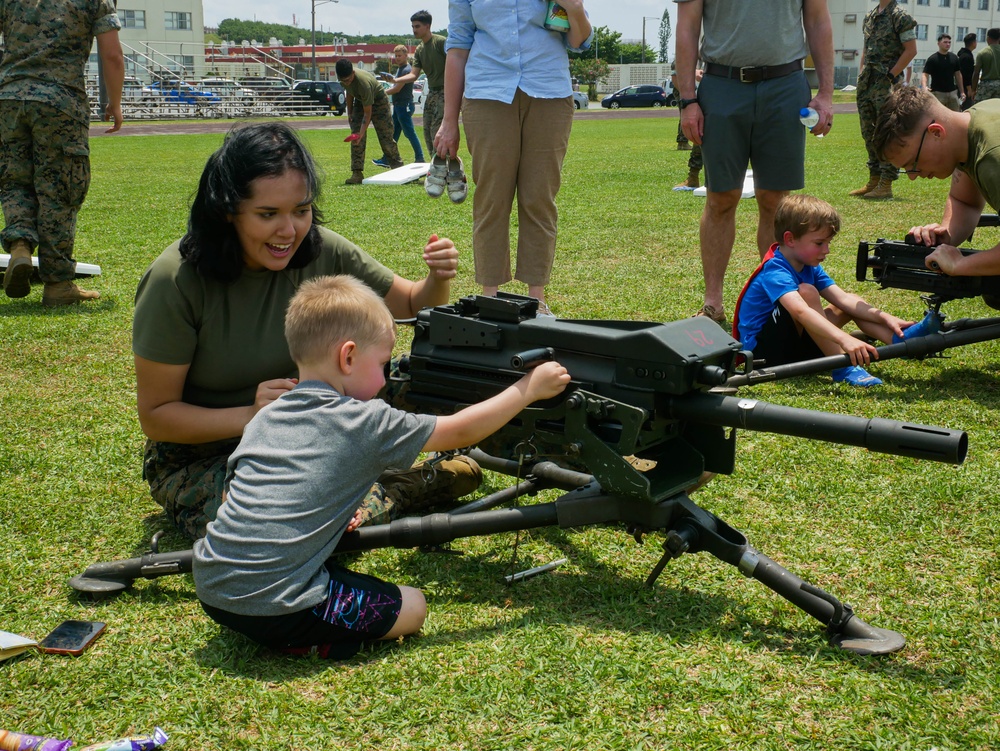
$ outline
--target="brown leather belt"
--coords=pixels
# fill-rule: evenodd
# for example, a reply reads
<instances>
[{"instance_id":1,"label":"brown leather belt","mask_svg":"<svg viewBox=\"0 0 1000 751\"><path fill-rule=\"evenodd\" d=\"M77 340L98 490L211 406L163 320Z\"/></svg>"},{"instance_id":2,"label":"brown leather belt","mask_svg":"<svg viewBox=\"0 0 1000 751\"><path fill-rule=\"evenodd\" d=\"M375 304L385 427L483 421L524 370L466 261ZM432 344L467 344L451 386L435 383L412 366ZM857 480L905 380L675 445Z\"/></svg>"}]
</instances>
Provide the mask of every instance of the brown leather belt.
<instances>
[{"instance_id":1,"label":"brown leather belt","mask_svg":"<svg viewBox=\"0 0 1000 751\"><path fill-rule=\"evenodd\" d=\"M775 66L745 67L733 67L712 63L706 63L705 74L738 80L743 83L755 83L760 81L782 77L798 71L802 70L802 60L797 60L786 64Z\"/></svg>"}]
</instances>

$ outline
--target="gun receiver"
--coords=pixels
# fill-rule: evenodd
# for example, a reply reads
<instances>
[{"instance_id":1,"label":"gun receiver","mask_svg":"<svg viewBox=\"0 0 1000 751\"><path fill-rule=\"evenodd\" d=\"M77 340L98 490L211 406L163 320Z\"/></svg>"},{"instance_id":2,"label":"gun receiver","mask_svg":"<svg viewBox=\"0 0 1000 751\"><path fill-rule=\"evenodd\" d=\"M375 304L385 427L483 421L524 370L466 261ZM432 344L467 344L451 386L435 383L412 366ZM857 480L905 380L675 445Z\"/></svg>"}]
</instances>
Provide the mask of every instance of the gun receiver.
<instances>
[{"instance_id":1,"label":"gun receiver","mask_svg":"<svg viewBox=\"0 0 1000 751\"><path fill-rule=\"evenodd\" d=\"M498 393L523 375L515 364L530 356L557 360L568 369L574 380L563 396L524 410L517 418L479 445L488 454L516 461L546 456L570 469L592 474L607 493L657 503L694 484L704 471L731 474L735 461L735 430L726 433L725 428L744 428L867 447L871 450L959 464L964 460L968 442L964 433L885 420L874 420L785 407L708 393L709 389L733 377L741 346L714 323L698 317L667 323L568 320L530 317L531 297L466 297L454 305L423 310L418 314L402 398L412 409L449 413ZM625 457L636 456L657 463L653 470L638 471Z\"/></svg>"},{"instance_id":2,"label":"gun receiver","mask_svg":"<svg viewBox=\"0 0 1000 751\"><path fill-rule=\"evenodd\" d=\"M402 519L344 534L336 552L440 544L464 537L556 525L562 528L622 523L641 541L643 532L664 531L663 555L646 582L651 585L668 562L685 553L706 552L760 582L826 625L835 645L862 654L893 652L906 644L901 634L867 625L830 594L807 583L751 547L743 534L691 501L686 491L697 483L703 471L731 473L735 464L735 428L768 431L865 447L871 450L959 464L968 450L966 433L887 420L875 420L783 407L708 392L732 376L738 359L747 355L733 339L707 318L661 323L567 320L535 317L536 299L502 294L496 298L472 297L418 313L405 378L394 384L395 399L415 410L450 413L502 391L534 364L553 358L568 368L574 380L561 396L530 406L471 453L482 466L517 478L518 483L448 513ZM69 582L77 592L106 597L125 589L136 579L191 571L191 550L93 565ZM493 507L550 487L569 491L553 502L499 509ZM642 458L652 467L640 472L630 458Z\"/></svg>"},{"instance_id":3,"label":"gun receiver","mask_svg":"<svg viewBox=\"0 0 1000 751\"><path fill-rule=\"evenodd\" d=\"M926 267L925 258L936 248L907 242L880 239L873 244L863 240L859 245L856 266L856 277L859 282L869 281L868 272L872 272L870 281L878 282L882 288L897 288L925 293L932 296L931 302L936 305L953 300L982 296L987 305L995 309L1000 309L1000 277L989 277L949 276ZM973 249L959 249L966 256L981 252Z\"/></svg>"}]
</instances>

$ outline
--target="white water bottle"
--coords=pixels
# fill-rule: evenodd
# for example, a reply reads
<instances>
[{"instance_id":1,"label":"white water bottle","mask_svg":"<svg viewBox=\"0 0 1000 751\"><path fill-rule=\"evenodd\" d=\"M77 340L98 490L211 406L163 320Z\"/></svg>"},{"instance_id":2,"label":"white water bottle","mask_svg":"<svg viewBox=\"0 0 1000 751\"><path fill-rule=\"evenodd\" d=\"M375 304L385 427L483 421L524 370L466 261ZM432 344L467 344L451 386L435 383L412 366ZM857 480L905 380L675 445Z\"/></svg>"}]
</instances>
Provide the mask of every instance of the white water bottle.
<instances>
[{"instance_id":1,"label":"white water bottle","mask_svg":"<svg viewBox=\"0 0 1000 751\"><path fill-rule=\"evenodd\" d=\"M799 116L801 124L810 130L819 123L819 117L818 113L814 108L808 107L803 107L800 111Z\"/></svg>"}]
</instances>

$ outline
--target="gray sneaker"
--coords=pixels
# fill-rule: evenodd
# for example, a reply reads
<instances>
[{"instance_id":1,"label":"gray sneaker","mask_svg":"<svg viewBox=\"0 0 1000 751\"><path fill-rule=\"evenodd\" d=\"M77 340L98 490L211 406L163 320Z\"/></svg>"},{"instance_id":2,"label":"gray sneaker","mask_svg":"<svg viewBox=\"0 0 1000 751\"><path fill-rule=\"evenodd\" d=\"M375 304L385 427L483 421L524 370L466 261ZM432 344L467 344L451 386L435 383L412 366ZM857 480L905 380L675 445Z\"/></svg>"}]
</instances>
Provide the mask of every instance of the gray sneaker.
<instances>
[{"instance_id":1,"label":"gray sneaker","mask_svg":"<svg viewBox=\"0 0 1000 751\"><path fill-rule=\"evenodd\" d=\"M433 198L439 197L444 194L448 173L448 159L435 155L431 161L431 165L427 173L425 181L425 190L428 195Z\"/></svg>"},{"instance_id":2,"label":"gray sneaker","mask_svg":"<svg viewBox=\"0 0 1000 751\"><path fill-rule=\"evenodd\" d=\"M468 191L467 181L463 166L461 159L456 157L456 160L449 160L448 169L446 180L449 198L454 203L461 203L466 199Z\"/></svg>"}]
</instances>

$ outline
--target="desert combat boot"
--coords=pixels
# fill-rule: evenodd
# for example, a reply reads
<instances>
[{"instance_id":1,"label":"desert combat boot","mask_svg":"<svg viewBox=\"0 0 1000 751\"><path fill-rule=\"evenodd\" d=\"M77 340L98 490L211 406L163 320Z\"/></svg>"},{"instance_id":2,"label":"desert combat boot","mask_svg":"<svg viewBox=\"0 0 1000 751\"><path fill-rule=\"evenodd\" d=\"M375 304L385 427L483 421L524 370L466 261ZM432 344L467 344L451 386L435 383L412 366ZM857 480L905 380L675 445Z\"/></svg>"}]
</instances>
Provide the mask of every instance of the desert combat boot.
<instances>
[{"instance_id":1,"label":"desert combat boot","mask_svg":"<svg viewBox=\"0 0 1000 751\"><path fill-rule=\"evenodd\" d=\"M42 301L43 306L51 308L75 304L80 302L99 299L100 295L97 291L89 291L81 289L73 281L62 281L58 282L45 282Z\"/></svg>"},{"instance_id":2,"label":"desert combat boot","mask_svg":"<svg viewBox=\"0 0 1000 751\"><path fill-rule=\"evenodd\" d=\"M21 238L11 243L8 265L4 274L3 285L4 292L8 298L22 298L28 295L30 291L30 282L33 269L32 262L32 252L30 244Z\"/></svg>"},{"instance_id":3,"label":"desert combat boot","mask_svg":"<svg viewBox=\"0 0 1000 751\"><path fill-rule=\"evenodd\" d=\"M893 181L885 178L880 178L875 188L869 192L864 194L861 198L868 200L889 200L893 199L892 184Z\"/></svg>"},{"instance_id":4,"label":"desert combat boot","mask_svg":"<svg viewBox=\"0 0 1000 751\"><path fill-rule=\"evenodd\" d=\"M854 196L863 196L872 191L877 187L880 180L880 175L876 173L877 174L871 174L868 183L860 188L850 191L847 195Z\"/></svg>"},{"instance_id":5,"label":"desert combat boot","mask_svg":"<svg viewBox=\"0 0 1000 751\"><path fill-rule=\"evenodd\" d=\"M700 170L689 170L687 178L681 183L674 187L677 189L688 189L692 190L700 187Z\"/></svg>"}]
</instances>

